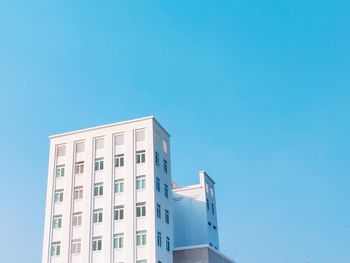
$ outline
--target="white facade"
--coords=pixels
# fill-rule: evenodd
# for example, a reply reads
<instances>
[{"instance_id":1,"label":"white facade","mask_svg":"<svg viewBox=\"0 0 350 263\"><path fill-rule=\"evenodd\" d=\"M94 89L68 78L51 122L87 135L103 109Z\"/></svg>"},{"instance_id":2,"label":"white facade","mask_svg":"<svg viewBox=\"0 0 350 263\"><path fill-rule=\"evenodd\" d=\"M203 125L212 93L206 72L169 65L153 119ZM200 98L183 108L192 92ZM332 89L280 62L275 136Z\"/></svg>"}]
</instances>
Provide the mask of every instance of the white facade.
<instances>
[{"instance_id":1,"label":"white facade","mask_svg":"<svg viewBox=\"0 0 350 263\"><path fill-rule=\"evenodd\" d=\"M214 249L219 250L218 228L217 221L217 213L216 209L214 181L204 171L200 171L199 176L200 184L182 187L173 182L173 189L174 227L174 247L177 248L189 247L208 244Z\"/></svg>"},{"instance_id":2,"label":"white facade","mask_svg":"<svg viewBox=\"0 0 350 263\"><path fill-rule=\"evenodd\" d=\"M51 136L44 235L42 263L93 263L97 262L110 263L172 263L172 251L174 239L173 230L173 214L170 148L170 136L152 116L139 119Z\"/></svg>"}]
</instances>

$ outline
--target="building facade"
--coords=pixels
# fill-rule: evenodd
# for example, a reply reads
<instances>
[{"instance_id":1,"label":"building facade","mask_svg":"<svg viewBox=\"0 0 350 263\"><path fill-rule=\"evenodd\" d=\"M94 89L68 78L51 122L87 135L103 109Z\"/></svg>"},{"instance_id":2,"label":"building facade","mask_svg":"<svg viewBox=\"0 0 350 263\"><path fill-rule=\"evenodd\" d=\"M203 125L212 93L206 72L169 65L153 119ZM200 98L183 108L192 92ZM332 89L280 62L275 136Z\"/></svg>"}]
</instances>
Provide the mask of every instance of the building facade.
<instances>
[{"instance_id":1,"label":"building facade","mask_svg":"<svg viewBox=\"0 0 350 263\"><path fill-rule=\"evenodd\" d=\"M50 137L50 150L43 249L42 263L72 263L81 262L86 263L99 262L128 263L135 262L140 263L153 262L172 263L173 235L173 213L171 191L170 135L152 116L134 120L56 135Z\"/></svg>"}]
</instances>

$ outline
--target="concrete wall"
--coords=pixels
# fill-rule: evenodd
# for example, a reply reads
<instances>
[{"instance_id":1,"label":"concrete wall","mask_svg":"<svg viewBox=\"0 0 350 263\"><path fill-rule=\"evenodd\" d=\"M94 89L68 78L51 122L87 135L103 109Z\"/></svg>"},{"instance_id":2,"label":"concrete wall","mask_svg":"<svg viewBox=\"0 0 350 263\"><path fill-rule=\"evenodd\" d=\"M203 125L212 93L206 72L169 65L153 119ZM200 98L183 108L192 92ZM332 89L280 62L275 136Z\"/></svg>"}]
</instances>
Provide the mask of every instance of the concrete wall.
<instances>
[{"instance_id":1,"label":"concrete wall","mask_svg":"<svg viewBox=\"0 0 350 263\"><path fill-rule=\"evenodd\" d=\"M217 251L216 251L208 246L203 246L201 247L197 247L180 249L173 251L173 263L234 263L234 261L228 258Z\"/></svg>"}]
</instances>

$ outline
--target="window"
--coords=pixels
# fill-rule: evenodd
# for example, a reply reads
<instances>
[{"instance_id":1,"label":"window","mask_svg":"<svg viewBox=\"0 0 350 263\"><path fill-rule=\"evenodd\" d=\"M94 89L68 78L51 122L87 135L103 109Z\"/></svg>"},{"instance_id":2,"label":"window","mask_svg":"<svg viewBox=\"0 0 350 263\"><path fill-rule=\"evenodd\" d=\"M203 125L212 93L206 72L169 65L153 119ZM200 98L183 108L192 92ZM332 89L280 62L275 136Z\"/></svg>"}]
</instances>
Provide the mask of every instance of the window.
<instances>
[{"instance_id":1,"label":"window","mask_svg":"<svg viewBox=\"0 0 350 263\"><path fill-rule=\"evenodd\" d=\"M166 174L168 170L167 162L164 158L163 163L163 169Z\"/></svg>"},{"instance_id":2,"label":"window","mask_svg":"<svg viewBox=\"0 0 350 263\"><path fill-rule=\"evenodd\" d=\"M124 154L117 154L115 157L115 167L123 167L124 165Z\"/></svg>"},{"instance_id":3,"label":"window","mask_svg":"<svg viewBox=\"0 0 350 263\"><path fill-rule=\"evenodd\" d=\"M157 244L160 248L162 245L162 240L161 233L159 232L157 232Z\"/></svg>"},{"instance_id":4,"label":"window","mask_svg":"<svg viewBox=\"0 0 350 263\"><path fill-rule=\"evenodd\" d=\"M146 237L146 230L141 230L143 231L137 231L136 234L136 245L139 246L146 245L147 242Z\"/></svg>"},{"instance_id":5,"label":"window","mask_svg":"<svg viewBox=\"0 0 350 263\"><path fill-rule=\"evenodd\" d=\"M102 249L102 237L94 237L92 241L92 251L101 251Z\"/></svg>"},{"instance_id":6,"label":"window","mask_svg":"<svg viewBox=\"0 0 350 263\"><path fill-rule=\"evenodd\" d=\"M102 196L103 194L103 183L97 183L99 184L95 184L94 187L94 197Z\"/></svg>"},{"instance_id":7,"label":"window","mask_svg":"<svg viewBox=\"0 0 350 263\"><path fill-rule=\"evenodd\" d=\"M214 204L211 204L212 215L213 214L215 213Z\"/></svg>"},{"instance_id":8,"label":"window","mask_svg":"<svg viewBox=\"0 0 350 263\"><path fill-rule=\"evenodd\" d=\"M158 167L160 163L160 159L159 154L156 150L155 155L155 162Z\"/></svg>"},{"instance_id":9,"label":"window","mask_svg":"<svg viewBox=\"0 0 350 263\"><path fill-rule=\"evenodd\" d=\"M169 193L168 186L167 184L164 184L164 194L167 199L169 197Z\"/></svg>"},{"instance_id":10,"label":"window","mask_svg":"<svg viewBox=\"0 0 350 263\"><path fill-rule=\"evenodd\" d=\"M160 180L157 176L156 178L156 189L159 193L160 191Z\"/></svg>"},{"instance_id":11,"label":"window","mask_svg":"<svg viewBox=\"0 0 350 263\"><path fill-rule=\"evenodd\" d=\"M76 175L81 174L85 173L84 172L84 163L82 160L81 162L77 162L75 165L75 173Z\"/></svg>"},{"instance_id":12,"label":"window","mask_svg":"<svg viewBox=\"0 0 350 263\"><path fill-rule=\"evenodd\" d=\"M207 210L209 210L209 200L207 198L206 201Z\"/></svg>"},{"instance_id":13,"label":"window","mask_svg":"<svg viewBox=\"0 0 350 263\"><path fill-rule=\"evenodd\" d=\"M170 238L168 237L166 237L166 250L169 251L170 251Z\"/></svg>"},{"instance_id":14,"label":"window","mask_svg":"<svg viewBox=\"0 0 350 263\"><path fill-rule=\"evenodd\" d=\"M211 226L211 222L208 221L208 225Z\"/></svg>"},{"instance_id":15,"label":"window","mask_svg":"<svg viewBox=\"0 0 350 263\"><path fill-rule=\"evenodd\" d=\"M61 246L61 242L52 242L51 245L51 256L59 256L60 254Z\"/></svg>"},{"instance_id":16,"label":"window","mask_svg":"<svg viewBox=\"0 0 350 263\"><path fill-rule=\"evenodd\" d=\"M115 249L119 249L123 248L124 238L124 234L122 233L116 233L118 234L114 234L113 244L113 248Z\"/></svg>"},{"instance_id":17,"label":"window","mask_svg":"<svg viewBox=\"0 0 350 263\"><path fill-rule=\"evenodd\" d=\"M53 217L53 223L52 228L54 229L58 229L62 227L62 215L57 215Z\"/></svg>"},{"instance_id":18,"label":"window","mask_svg":"<svg viewBox=\"0 0 350 263\"><path fill-rule=\"evenodd\" d=\"M136 142L144 141L145 139L145 130L139 130L137 131L136 132L136 137L135 135L136 139Z\"/></svg>"},{"instance_id":19,"label":"window","mask_svg":"<svg viewBox=\"0 0 350 263\"><path fill-rule=\"evenodd\" d=\"M147 260L136 260L136 263L147 263Z\"/></svg>"},{"instance_id":20,"label":"window","mask_svg":"<svg viewBox=\"0 0 350 263\"><path fill-rule=\"evenodd\" d=\"M214 197L214 188L212 187L210 187L210 192L212 197Z\"/></svg>"},{"instance_id":21,"label":"window","mask_svg":"<svg viewBox=\"0 0 350 263\"><path fill-rule=\"evenodd\" d=\"M95 141L95 143L96 149L100 149L104 148L104 138L97 138Z\"/></svg>"},{"instance_id":22,"label":"window","mask_svg":"<svg viewBox=\"0 0 350 263\"><path fill-rule=\"evenodd\" d=\"M208 183L205 183L205 189L208 194L209 191L209 187Z\"/></svg>"},{"instance_id":23,"label":"window","mask_svg":"<svg viewBox=\"0 0 350 263\"><path fill-rule=\"evenodd\" d=\"M75 226L81 226L82 224L82 212L76 212L78 213L74 213L73 216L72 220L72 224L73 228Z\"/></svg>"},{"instance_id":24,"label":"window","mask_svg":"<svg viewBox=\"0 0 350 263\"><path fill-rule=\"evenodd\" d=\"M166 154L168 151L168 146L167 141L163 139L162 144L163 142L163 150Z\"/></svg>"},{"instance_id":25,"label":"window","mask_svg":"<svg viewBox=\"0 0 350 263\"><path fill-rule=\"evenodd\" d=\"M95 159L95 171L100 171L104 169L104 158L99 158Z\"/></svg>"},{"instance_id":26,"label":"window","mask_svg":"<svg viewBox=\"0 0 350 263\"><path fill-rule=\"evenodd\" d=\"M103 210L101 209L95 209L93 213L93 223L101 223L103 219Z\"/></svg>"},{"instance_id":27,"label":"window","mask_svg":"<svg viewBox=\"0 0 350 263\"><path fill-rule=\"evenodd\" d=\"M71 250L72 252L70 253L75 254L80 254L81 252L81 239L73 239L72 241Z\"/></svg>"},{"instance_id":28,"label":"window","mask_svg":"<svg viewBox=\"0 0 350 263\"><path fill-rule=\"evenodd\" d=\"M76 153L84 152L85 148L85 143L83 142L77 142L76 145Z\"/></svg>"},{"instance_id":29,"label":"window","mask_svg":"<svg viewBox=\"0 0 350 263\"><path fill-rule=\"evenodd\" d=\"M65 165L57 165L56 168L56 177L63 177L65 172Z\"/></svg>"},{"instance_id":30,"label":"window","mask_svg":"<svg viewBox=\"0 0 350 263\"><path fill-rule=\"evenodd\" d=\"M168 225L169 223L170 220L169 219L169 211L167 210L165 210L165 221Z\"/></svg>"},{"instance_id":31,"label":"window","mask_svg":"<svg viewBox=\"0 0 350 263\"><path fill-rule=\"evenodd\" d=\"M142 217L146 216L146 203L144 202L140 202L142 203L137 203L136 206L136 213L137 217Z\"/></svg>"},{"instance_id":32,"label":"window","mask_svg":"<svg viewBox=\"0 0 350 263\"><path fill-rule=\"evenodd\" d=\"M118 180L115 180L114 187L114 193L120 193L124 192L124 180L122 179Z\"/></svg>"},{"instance_id":33,"label":"window","mask_svg":"<svg viewBox=\"0 0 350 263\"><path fill-rule=\"evenodd\" d=\"M61 145L57 146L57 156L65 156L66 152L66 145Z\"/></svg>"},{"instance_id":34,"label":"window","mask_svg":"<svg viewBox=\"0 0 350 263\"><path fill-rule=\"evenodd\" d=\"M54 201L55 203L62 202L63 200L63 190L56 190L55 193L54 197Z\"/></svg>"},{"instance_id":35,"label":"window","mask_svg":"<svg viewBox=\"0 0 350 263\"><path fill-rule=\"evenodd\" d=\"M81 200L83 197L83 187L81 186L77 187L74 188L73 199L76 200Z\"/></svg>"},{"instance_id":36,"label":"window","mask_svg":"<svg viewBox=\"0 0 350 263\"><path fill-rule=\"evenodd\" d=\"M124 207L123 205L121 206L115 206L114 209L114 220L123 220L124 218Z\"/></svg>"},{"instance_id":37,"label":"window","mask_svg":"<svg viewBox=\"0 0 350 263\"><path fill-rule=\"evenodd\" d=\"M214 225L213 224L213 229L216 230L218 228Z\"/></svg>"},{"instance_id":38,"label":"window","mask_svg":"<svg viewBox=\"0 0 350 263\"><path fill-rule=\"evenodd\" d=\"M161 207L158 203L157 205L156 212L157 217L160 219L161 219Z\"/></svg>"},{"instance_id":39,"label":"window","mask_svg":"<svg viewBox=\"0 0 350 263\"><path fill-rule=\"evenodd\" d=\"M124 143L124 134L119 134L115 136L115 145L123 145Z\"/></svg>"},{"instance_id":40,"label":"window","mask_svg":"<svg viewBox=\"0 0 350 263\"><path fill-rule=\"evenodd\" d=\"M140 150L142 151L137 151L136 154L136 163L138 164L145 163L145 150Z\"/></svg>"},{"instance_id":41,"label":"window","mask_svg":"<svg viewBox=\"0 0 350 263\"><path fill-rule=\"evenodd\" d=\"M138 190L145 189L146 187L146 176L142 175L143 176L137 176L136 179L136 189Z\"/></svg>"}]
</instances>

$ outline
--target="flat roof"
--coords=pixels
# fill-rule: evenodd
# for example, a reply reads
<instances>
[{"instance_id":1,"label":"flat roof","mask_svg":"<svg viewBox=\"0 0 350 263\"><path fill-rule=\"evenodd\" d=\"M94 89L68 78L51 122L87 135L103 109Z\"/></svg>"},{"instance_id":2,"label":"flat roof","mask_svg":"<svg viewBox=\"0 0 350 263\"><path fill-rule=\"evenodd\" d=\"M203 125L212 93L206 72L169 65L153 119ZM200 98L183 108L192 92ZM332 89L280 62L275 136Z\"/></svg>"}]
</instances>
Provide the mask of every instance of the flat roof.
<instances>
[{"instance_id":1,"label":"flat roof","mask_svg":"<svg viewBox=\"0 0 350 263\"><path fill-rule=\"evenodd\" d=\"M62 133L49 136L50 140L51 139L59 137L71 135L83 132L85 132L99 129L122 125L130 123L142 121L152 119L159 125L166 134L170 137L170 135L168 131L163 127L155 117L151 115L152 116L148 116L140 118L133 119L125 121L118 122L104 125L96 126L88 128L81 129L73 131Z\"/></svg>"}]
</instances>

